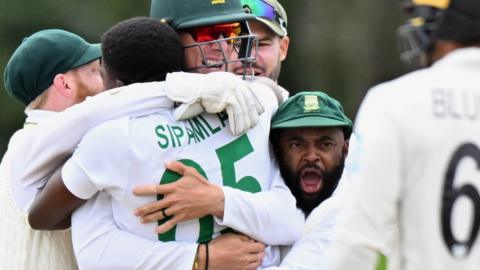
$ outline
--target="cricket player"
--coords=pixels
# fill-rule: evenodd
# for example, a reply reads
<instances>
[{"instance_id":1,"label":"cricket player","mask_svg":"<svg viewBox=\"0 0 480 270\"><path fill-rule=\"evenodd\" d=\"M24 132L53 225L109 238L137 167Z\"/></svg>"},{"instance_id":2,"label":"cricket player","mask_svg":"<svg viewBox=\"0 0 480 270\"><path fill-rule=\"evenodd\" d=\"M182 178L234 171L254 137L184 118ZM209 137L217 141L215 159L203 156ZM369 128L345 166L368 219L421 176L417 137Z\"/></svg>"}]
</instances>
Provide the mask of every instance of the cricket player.
<instances>
[{"instance_id":1,"label":"cricket player","mask_svg":"<svg viewBox=\"0 0 480 270\"><path fill-rule=\"evenodd\" d=\"M281 67L281 63L285 58L288 50L287 21L287 16L285 11L278 1L267 1L253 0L253 1L241 1L241 6L255 17L249 17L248 23L248 27L256 37L256 43L259 46L252 46L252 56L241 55L239 58L235 56L223 61L228 63L228 70L240 75L249 74L254 74L250 71L254 71L258 78L267 77L275 81L277 80ZM161 202L137 208L135 213L145 222L155 222L163 217L161 210L165 208L168 213L170 210L168 206L173 204L167 201ZM183 208L182 213L176 213L173 219L170 219L162 228L168 228L174 225L176 221L180 219L185 220L192 216L188 212L195 211L199 204L193 204L186 205L185 202L192 194L185 193L182 197L177 197L177 203L183 204ZM171 18L172 14L165 13L166 8L160 9L161 12L157 11L158 8L162 8L168 1L154 1L152 4L152 15L159 19L166 18ZM185 20L180 18L172 23L173 26L178 25L180 29L178 31L180 36L185 38L187 48L196 48L198 45L192 45L192 41L188 39L190 30L182 28L183 24L177 23ZM157 193L162 190L157 187L152 186L148 187L140 187L135 190L136 194L149 196ZM288 92L279 86L275 87L283 90L279 93L284 101L288 96ZM248 41L248 35L244 34L241 36L243 41ZM205 198L215 197L215 192L211 192L211 196L206 196ZM187 55L196 51L186 50ZM174 190L170 195L178 196ZM202 46L208 45L209 43L202 42ZM195 59L195 55L186 57L191 57ZM254 58L254 63L249 61ZM204 15L197 15L192 17L203 16ZM247 60L242 62L241 58ZM244 49L239 51L248 51ZM248 68L244 65L247 63ZM210 43L214 45L217 43Z\"/></svg>"},{"instance_id":2,"label":"cricket player","mask_svg":"<svg viewBox=\"0 0 480 270\"><path fill-rule=\"evenodd\" d=\"M265 237L268 241L268 238L273 239L275 239L271 241L285 241L285 236L290 239L291 235L299 234L298 233L298 227L291 231L294 232L290 234L283 228L281 229L285 232L284 235L279 237L275 234L271 234L267 233L272 229L267 230L267 226L266 225L264 229L262 225L262 230L266 230L267 234L261 235L259 233L259 238ZM87 243L87 247L86 245L84 251L81 255L84 259L91 260L101 259L105 260L102 263L108 262L109 263L113 262L110 260L108 260L108 256L106 257L101 258L97 258L90 256L89 250L93 249L90 247L94 246L94 244L98 246L98 242L100 242L101 241L97 241L97 243ZM175 257L170 256L169 255L167 260L165 257L160 256L156 256L151 259L162 261L160 262L167 266L171 265L172 261L172 260L177 262L175 263L185 263L192 265L192 261L188 261L191 259L183 260L174 260ZM132 248L136 246L132 243L133 244L127 245L127 249L119 247L124 247L124 245L116 245L117 249L121 249L125 251L122 252L128 252L128 247L129 248ZM92 239L92 234L91 230L88 236L81 239L84 243L90 241L87 239ZM243 217L243 218L248 221L246 222L249 223L252 217L249 213L245 213L245 217ZM87 266L83 265L88 268L91 266L96 265L100 268L99 264L94 263L90 264L90 262ZM288 198L288 194L287 197L285 197L281 200L288 204L289 199ZM127 264L121 265L123 266L118 265L118 267L124 267L128 268L133 266ZM273 104L277 102L275 97L267 99L273 101ZM195 247L198 245L194 244L196 245L189 245L194 248L193 249L193 255L195 255ZM134 258L133 253L128 253L133 256L132 257L131 263L135 263ZM268 191L264 197L267 198L265 201L268 202L268 198L270 194L269 195ZM289 192L288 191L288 189L284 186L279 189L283 189L286 195L285 191ZM260 211L265 211L265 213L271 211L271 209L264 208L266 209ZM142 258L140 259L144 259L149 256L146 256L144 252L143 254L142 252ZM172 243L172 244L168 246L173 246L181 244L179 243ZM296 227L295 222L293 224L291 219L288 224L292 224ZM293 204L292 210L296 213L299 213L294 209L294 205ZM243 206L244 206L243 201L242 201L237 202ZM182 256L183 254L179 252L177 256ZM161 250L166 250L166 248L162 246ZM251 226L250 224L245 224L246 227ZM142 250L135 249L137 253ZM77 212L81 213L83 209L81 209ZM227 216L224 216L224 220L227 220ZM276 178L270 177L267 178L270 179L274 179ZM245 196L250 197L247 192ZM160 138L164 135L159 134ZM108 239L108 237L104 237L103 239ZM239 193L233 190L232 192L237 193ZM257 211L261 209L253 209ZM192 260L193 260L194 256L191 256ZM122 81L129 81L127 80L119 80ZM76 212L75 216L79 215ZM117 261L117 264L122 263ZM251 199L255 198L253 195ZM267 185L272 186L271 184L267 184ZM268 157L267 160L271 160ZM284 211L287 209L281 209ZM83 219L84 223L86 219ZM91 218L87 220L91 221ZM205 124L206 123L200 122L201 123ZM75 225L74 227L74 232L75 230ZM137 265L138 264L134 264L134 266ZM107 267L112 267L111 265ZM235 222L233 223L237 223L239 222ZM92 233L94 234L97 232ZM151 254L150 252L147 253ZM146 265L141 264L144 266ZM136 179L136 177L133 178ZM85 206L88 207L88 205ZM202 247L205 248L205 246ZM190 247L189 250L191 250ZM90 207L93 208L95 207Z\"/></svg>"},{"instance_id":3,"label":"cricket player","mask_svg":"<svg viewBox=\"0 0 480 270\"><path fill-rule=\"evenodd\" d=\"M17 49L7 65L5 72L5 84L7 91L28 106L26 111L27 117L24 128L13 135L6 153L0 166L1 191L0 198L0 212L2 216L0 239L0 269L38 269L39 266L46 269L77 269L72 250L70 235L69 231L47 232L38 232L27 228L25 220L25 215L31 202L37 194L37 189L41 187L41 182L25 188L22 183L10 181L10 176L16 155L22 155L31 138L35 136L35 125L47 118L56 111L61 111L103 90L103 85L100 75L99 59L101 55L99 44L91 44L75 34L61 30L53 29L38 32L25 39Z\"/></svg>"},{"instance_id":4,"label":"cricket player","mask_svg":"<svg viewBox=\"0 0 480 270\"><path fill-rule=\"evenodd\" d=\"M291 248L279 267L273 267L268 269L321 269L324 258L324 251L329 242L339 209L336 205L336 200L329 199L342 176L344 164L348 151L348 144L352 128L352 122L345 114L340 103L323 92L301 92L291 97L279 107L272 120L272 131L270 137L274 150L275 156L278 161L283 177L297 199L297 206L308 215L303 236Z\"/></svg>"},{"instance_id":5,"label":"cricket player","mask_svg":"<svg viewBox=\"0 0 480 270\"><path fill-rule=\"evenodd\" d=\"M247 69L247 72L256 76L267 77L275 81L278 81L281 69L281 63L286 59L290 40L287 34L287 13L278 0L242 0L242 5L251 13L255 16L255 19L248 21L252 33L256 35L258 40L258 47L252 51L255 61L251 68ZM237 62L232 65L233 71L237 74L243 74L243 66Z\"/></svg>"},{"instance_id":6,"label":"cricket player","mask_svg":"<svg viewBox=\"0 0 480 270\"><path fill-rule=\"evenodd\" d=\"M111 204L105 204L108 213L113 213L114 227L106 227L105 223L97 224L96 230L100 233L85 230L84 226L78 225L90 221L85 226L91 227L91 220L86 218L81 208L73 216L73 227L74 243L80 266L87 269L100 267L127 269L137 268L184 269L192 266L192 258L188 254L203 248L206 255L204 263L208 265L208 242L228 227L223 222L231 222L229 226L253 237L282 243L297 233L302 224L300 215L290 217L289 226L279 226L261 218L263 209L241 209L233 215L226 211L222 219L216 219L211 215L203 216L199 219L180 223L174 228L162 234L155 234L155 224L140 224L132 214L134 207L157 199L155 197L137 197L130 192L132 187L140 183L156 183L167 184L180 178L167 170L164 164L166 160L177 159L195 167L211 182L229 189L238 194L238 190L249 191L235 200L242 200L242 206L249 206L255 198L249 193L276 188L284 190L284 200L280 205L270 204L270 194L259 197L265 211L272 212L277 208L284 213L298 213L293 202L293 198L284 184L270 158L268 144L268 135L271 114L278 104L272 92L268 90L256 92L258 99L270 101L257 126L247 133L240 136L233 136L227 129L227 119L221 114L213 115L203 114L189 121L175 122L171 110L161 110L157 113L137 118L124 118L109 122L94 129L83 140L73 157L65 164L62 175L66 187L76 196L83 199L92 198L99 190L107 193L111 200ZM127 52L129 47L115 50L113 46L119 46L115 37L128 36L134 41L147 39L133 37L144 34L142 21L129 20L114 27L104 36L102 47L110 52ZM112 78L114 82L121 78L128 78L120 81L130 81L129 75L136 69L125 71L118 68L124 66L103 56L104 78ZM132 238L118 237L117 227L141 237L153 240L153 245L138 241L132 242ZM128 54L133 61L142 61L135 53L140 51L161 54L149 47L139 51L138 44ZM108 255L130 253L130 260L119 261ZM278 263L278 256L273 248L266 264ZM251 170L251 163L260 164L263 169L256 172ZM164 42L155 35L150 38L150 42ZM256 256L251 263L257 265L263 256ZM96 259L99 249L109 251ZM145 57L145 66L150 66L151 57ZM284 232L284 236L275 234L275 227ZM200 247L194 242L205 243ZM213 186L205 180L205 186ZM204 151L197 150L205 145ZM110 130L106 134L103 128ZM252 217L256 223L251 224ZM151 20L164 27L161 23ZM178 252L180 247L184 252Z\"/></svg>"},{"instance_id":7,"label":"cricket player","mask_svg":"<svg viewBox=\"0 0 480 270\"><path fill-rule=\"evenodd\" d=\"M352 123L345 114L339 102L322 92L300 92L293 96L283 103L272 119L272 130L270 136L275 156L278 161L282 176L297 200L297 206L308 216L314 208L330 197L337 186L343 171L345 159L348 153L348 141L351 135Z\"/></svg>"},{"instance_id":8,"label":"cricket player","mask_svg":"<svg viewBox=\"0 0 480 270\"><path fill-rule=\"evenodd\" d=\"M28 116L25 127L13 136L0 166L0 209L3 217L0 221L0 263L2 269L76 269L76 263L73 256L69 231L61 232L45 232L31 230L26 221L26 216L34 199L46 183L51 174L57 169L71 153L87 130L99 123L112 118L156 111L160 107L173 107L173 101L165 97L164 82L155 83L155 87L150 87L141 91L125 89L105 92L81 102L85 97L96 93L103 88L97 60L100 56L100 47L86 42L76 35L62 30L44 30L36 33L25 39L12 56L5 72L5 85L10 94L28 106L26 112ZM204 95L210 88L198 80L195 89L205 89ZM70 222L68 218L60 223L59 228L68 228ZM193 95L201 93L193 90L190 97L196 99Z\"/></svg>"},{"instance_id":9,"label":"cricket player","mask_svg":"<svg viewBox=\"0 0 480 270\"><path fill-rule=\"evenodd\" d=\"M475 0L414 0L404 3L412 18L398 31L405 46L401 57L412 63L422 64L425 68L372 88L368 93L359 110L354 131L358 139L356 147L349 149L354 161L350 189L345 198L349 198L339 217L334 243L327 258L331 258L329 269L450 269L480 269L480 184L478 173L480 159L479 114L480 78L480 2Z\"/></svg>"}]
</instances>

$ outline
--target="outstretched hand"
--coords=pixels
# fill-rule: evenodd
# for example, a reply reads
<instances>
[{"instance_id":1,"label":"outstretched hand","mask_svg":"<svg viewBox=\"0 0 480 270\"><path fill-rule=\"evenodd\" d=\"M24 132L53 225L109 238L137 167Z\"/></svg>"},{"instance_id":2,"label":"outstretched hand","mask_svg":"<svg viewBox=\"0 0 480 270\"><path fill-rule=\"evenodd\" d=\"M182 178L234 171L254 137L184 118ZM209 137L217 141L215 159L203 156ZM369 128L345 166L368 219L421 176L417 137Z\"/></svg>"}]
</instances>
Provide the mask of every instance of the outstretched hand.
<instances>
[{"instance_id":1,"label":"outstretched hand","mask_svg":"<svg viewBox=\"0 0 480 270\"><path fill-rule=\"evenodd\" d=\"M133 189L133 193L138 196L149 196L161 194L165 196L162 199L145 205L140 207L135 210L134 214L139 217L142 223L156 222L163 219L167 216L172 217L167 221L156 228L156 233L164 233L180 222L200 218L207 215L214 215L223 219L224 201L224 195L221 187L209 182L193 168L185 165L177 161L166 163L167 169L182 175L182 177L173 183L158 185L160 184L153 184L138 186Z\"/></svg>"}]
</instances>

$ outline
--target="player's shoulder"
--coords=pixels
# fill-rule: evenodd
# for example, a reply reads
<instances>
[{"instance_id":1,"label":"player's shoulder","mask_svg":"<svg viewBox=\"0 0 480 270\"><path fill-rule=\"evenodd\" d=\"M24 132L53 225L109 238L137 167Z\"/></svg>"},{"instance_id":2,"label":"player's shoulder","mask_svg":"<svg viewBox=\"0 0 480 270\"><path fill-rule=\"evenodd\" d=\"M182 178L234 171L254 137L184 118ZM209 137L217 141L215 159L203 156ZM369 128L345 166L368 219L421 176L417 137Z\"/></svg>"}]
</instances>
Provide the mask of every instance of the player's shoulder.
<instances>
[{"instance_id":1,"label":"player's shoulder","mask_svg":"<svg viewBox=\"0 0 480 270\"><path fill-rule=\"evenodd\" d=\"M305 229L306 234L310 231L317 230L326 227L332 226L336 221L338 215L341 209L342 203L337 197L334 196L327 199L317 206L311 213L306 220Z\"/></svg>"},{"instance_id":2,"label":"player's shoulder","mask_svg":"<svg viewBox=\"0 0 480 270\"><path fill-rule=\"evenodd\" d=\"M83 138L81 144L96 142L100 142L104 143L108 142L112 142L120 138L127 136L129 117L123 117L121 118L115 119L104 122L94 127L87 132Z\"/></svg>"},{"instance_id":3,"label":"player's shoulder","mask_svg":"<svg viewBox=\"0 0 480 270\"><path fill-rule=\"evenodd\" d=\"M416 71L404 75L392 80L381 83L369 89L362 104L367 104L368 107L383 108L382 110L391 111L404 110L403 107L421 102L428 96L429 90L435 83L436 78L430 69L424 69Z\"/></svg>"},{"instance_id":4,"label":"player's shoulder","mask_svg":"<svg viewBox=\"0 0 480 270\"><path fill-rule=\"evenodd\" d=\"M377 95L394 95L399 93L403 93L403 94L416 91L416 89L423 88L424 84L429 84L433 80L435 80L435 76L432 76L431 69L423 69L415 71L403 75L397 78L379 84L371 88L368 92Z\"/></svg>"},{"instance_id":5,"label":"player's shoulder","mask_svg":"<svg viewBox=\"0 0 480 270\"><path fill-rule=\"evenodd\" d=\"M33 136L35 136L35 130L31 129L27 129L23 128L23 129L18 130L11 136L9 141L8 144L8 148L13 148L15 144L21 143L29 139L28 138L28 137Z\"/></svg>"}]
</instances>

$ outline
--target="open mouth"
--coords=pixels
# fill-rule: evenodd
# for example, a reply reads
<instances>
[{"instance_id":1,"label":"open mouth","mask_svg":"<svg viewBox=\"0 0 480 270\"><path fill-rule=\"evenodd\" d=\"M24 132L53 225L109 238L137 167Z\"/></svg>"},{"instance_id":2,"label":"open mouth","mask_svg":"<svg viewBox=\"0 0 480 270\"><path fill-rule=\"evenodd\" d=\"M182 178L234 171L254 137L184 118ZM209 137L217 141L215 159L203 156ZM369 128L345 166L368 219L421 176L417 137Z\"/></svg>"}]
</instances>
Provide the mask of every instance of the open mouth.
<instances>
[{"instance_id":1,"label":"open mouth","mask_svg":"<svg viewBox=\"0 0 480 270\"><path fill-rule=\"evenodd\" d=\"M309 194L317 193L321 190L323 182L323 178L322 174L320 170L315 168L306 168L301 171L300 178L300 184L301 188L304 193Z\"/></svg>"},{"instance_id":2,"label":"open mouth","mask_svg":"<svg viewBox=\"0 0 480 270\"><path fill-rule=\"evenodd\" d=\"M219 68L223 66L224 62L219 60L207 59L202 61L202 64L210 68Z\"/></svg>"}]
</instances>

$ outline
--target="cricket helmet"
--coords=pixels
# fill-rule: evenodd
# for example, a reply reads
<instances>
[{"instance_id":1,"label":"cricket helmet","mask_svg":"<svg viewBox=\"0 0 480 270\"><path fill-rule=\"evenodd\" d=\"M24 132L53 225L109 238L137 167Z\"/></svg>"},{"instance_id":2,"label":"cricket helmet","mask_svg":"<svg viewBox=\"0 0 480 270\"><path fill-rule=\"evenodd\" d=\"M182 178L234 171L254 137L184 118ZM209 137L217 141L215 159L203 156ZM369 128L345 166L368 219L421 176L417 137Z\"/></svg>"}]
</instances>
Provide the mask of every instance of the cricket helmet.
<instances>
[{"instance_id":1,"label":"cricket helmet","mask_svg":"<svg viewBox=\"0 0 480 270\"><path fill-rule=\"evenodd\" d=\"M251 14L247 13L242 6L240 0L152 0L150 12L150 16L163 22L168 23L176 30L189 32L189 30L203 27L235 23L239 23L240 27L240 34L233 36L229 36L217 37L213 40L201 41L197 40L194 44L184 44L184 48L198 47L204 59L202 66L193 68L193 70L203 67L211 68L218 67L221 63L227 71L227 64L234 62L242 62L246 65L251 65L256 59L251 57L251 52L256 46L255 36L250 31L247 21L256 18ZM206 57L203 48L214 43L221 43L226 42L233 45L236 51L235 55L231 56L224 52L222 52L224 60L220 63L210 63Z\"/></svg>"},{"instance_id":2,"label":"cricket helmet","mask_svg":"<svg viewBox=\"0 0 480 270\"><path fill-rule=\"evenodd\" d=\"M254 18L254 15L246 13L241 4L240 0L152 0L150 12L150 17L167 22L176 30L188 28L235 22L242 22Z\"/></svg>"},{"instance_id":3,"label":"cricket helmet","mask_svg":"<svg viewBox=\"0 0 480 270\"><path fill-rule=\"evenodd\" d=\"M415 68L425 67L431 64L429 55L433 51L436 40L450 40L466 44L480 40L480 1L476 0L403 0L402 5L404 9L412 18L408 20L406 24L400 26L397 32L401 59L409 65Z\"/></svg>"}]
</instances>

